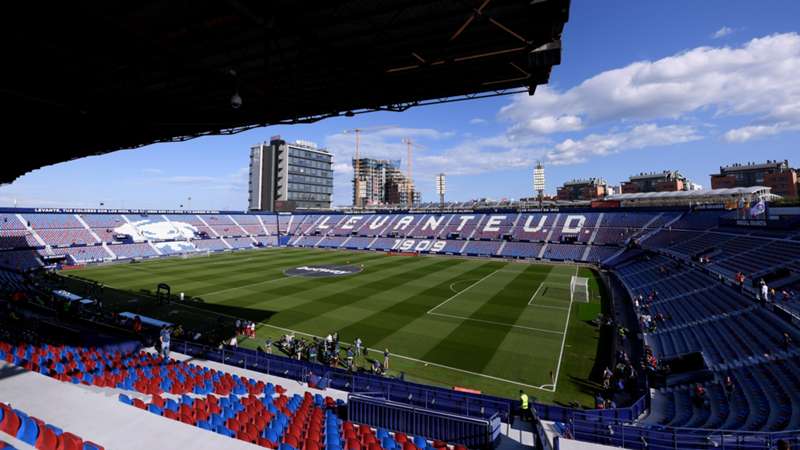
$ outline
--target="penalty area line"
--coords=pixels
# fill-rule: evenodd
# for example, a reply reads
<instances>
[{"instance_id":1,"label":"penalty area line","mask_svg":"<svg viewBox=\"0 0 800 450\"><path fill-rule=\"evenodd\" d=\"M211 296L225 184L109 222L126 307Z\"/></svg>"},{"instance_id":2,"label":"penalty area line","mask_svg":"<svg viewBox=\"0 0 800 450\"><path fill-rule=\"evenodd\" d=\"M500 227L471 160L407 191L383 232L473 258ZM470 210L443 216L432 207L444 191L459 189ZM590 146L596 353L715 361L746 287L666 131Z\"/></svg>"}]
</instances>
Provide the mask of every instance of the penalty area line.
<instances>
[{"instance_id":1,"label":"penalty area line","mask_svg":"<svg viewBox=\"0 0 800 450\"><path fill-rule=\"evenodd\" d=\"M531 297L528 303L528 305L532 305L535 298L538 294L541 288L543 287L544 283L545 282L541 282Z\"/></svg>"},{"instance_id":2,"label":"penalty area line","mask_svg":"<svg viewBox=\"0 0 800 450\"><path fill-rule=\"evenodd\" d=\"M563 334L559 331L538 328L501 322L479 319L463 316L453 315L441 313L433 313L429 312L428 314L431 315L445 317L462 320L472 321L510 327L523 329L540 332L560 335Z\"/></svg>"},{"instance_id":3,"label":"penalty area line","mask_svg":"<svg viewBox=\"0 0 800 450\"><path fill-rule=\"evenodd\" d=\"M536 307L540 308L558 310L565 311L569 308L564 307L544 305L534 303L534 299L538 296L539 292L544 285L545 281L542 281L536 290L531 297L528 303L528 306Z\"/></svg>"},{"instance_id":4,"label":"penalty area line","mask_svg":"<svg viewBox=\"0 0 800 450\"><path fill-rule=\"evenodd\" d=\"M434 311L442 306L458 297L458 296L471 289L475 286L479 284L496 273L501 269L497 269L483 277L463 290L459 291L449 298L445 300L439 304L430 309L426 314L430 314Z\"/></svg>"}]
</instances>

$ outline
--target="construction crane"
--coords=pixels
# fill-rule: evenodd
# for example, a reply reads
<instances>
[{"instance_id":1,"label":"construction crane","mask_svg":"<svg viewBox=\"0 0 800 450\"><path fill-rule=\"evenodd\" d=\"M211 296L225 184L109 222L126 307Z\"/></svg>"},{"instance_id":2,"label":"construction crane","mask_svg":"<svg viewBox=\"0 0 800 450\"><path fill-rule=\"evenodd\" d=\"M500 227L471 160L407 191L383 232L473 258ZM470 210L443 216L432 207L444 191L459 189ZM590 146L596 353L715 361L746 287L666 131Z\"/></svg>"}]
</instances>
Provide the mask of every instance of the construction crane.
<instances>
[{"instance_id":1,"label":"construction crane","mask_svg":"<svg viewBox=\"0 0 800 450\"><path fill-rule=\"evenodd\" d=\"M413 148L415 147L421 149L426 148L416 143L409 137L405 137L402 141L407 147L407 202L410 208L412 208L414 203L414 199L413 170Z\"/></svg>"},{"instance_id":2,"label":"construction crane","mask_svg":"<svg viewBox=\"0 0 800 450\"><path fill-rule=\"evenodd\" d=\"M364 128L359 128L349 129L344 131L345 134L355 134L355 152L354 157L355 161L354 172L354 207L357 208L361 207L360 178L360 135L364 132L373 132L391 128L397 128L393 125L385 125L381 126L376 126Z\"/></svg>"}]
</instances>

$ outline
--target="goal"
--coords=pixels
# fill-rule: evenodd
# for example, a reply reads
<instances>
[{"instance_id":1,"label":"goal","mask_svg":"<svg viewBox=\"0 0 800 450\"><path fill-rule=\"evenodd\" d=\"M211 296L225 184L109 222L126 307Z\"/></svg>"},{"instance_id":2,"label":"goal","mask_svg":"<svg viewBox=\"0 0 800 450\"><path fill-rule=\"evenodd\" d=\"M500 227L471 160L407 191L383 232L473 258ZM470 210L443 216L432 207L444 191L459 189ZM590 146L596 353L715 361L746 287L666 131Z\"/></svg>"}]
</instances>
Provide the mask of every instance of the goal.
<instances>
[{"instance_id":1,"label":"goal","mask_svg":"<svg viewBox=\"0 0 800 450\"><path fill-rule=\"evenodd\" d=\"M186 259L200 257L207 257L211 255L211 251L207 249L198 249L198 250L194 252L190 252L182 253L181 256L182 259Z\"/></svg>"},{"instance_id":2,"label":"goal","mask_svg":"<svg viewBox=\"0 0 800 450\"><path fill-rule=\"evenodd\" d=\"M578 301L586 303L590 302L589 301L589 295L588 278L584 277L572 276L570 283L570 301Z\"/></svg>"}]
</instances>

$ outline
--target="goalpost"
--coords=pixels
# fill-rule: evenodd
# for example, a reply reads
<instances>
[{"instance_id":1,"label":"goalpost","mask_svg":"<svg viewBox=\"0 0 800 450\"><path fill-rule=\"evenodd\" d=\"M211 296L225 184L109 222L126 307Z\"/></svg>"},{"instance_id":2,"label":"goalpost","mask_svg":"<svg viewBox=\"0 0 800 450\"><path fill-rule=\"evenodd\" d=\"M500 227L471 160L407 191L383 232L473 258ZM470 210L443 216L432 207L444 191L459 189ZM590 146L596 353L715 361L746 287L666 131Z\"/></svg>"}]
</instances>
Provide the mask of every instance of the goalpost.
<instances>
[{"instance_id":1,"label":"goalpost","mask_svg":"<svg viewBox=\"0 0 800 450\"><path fill-rule=\"evenodd\" d=\"M589 303L589 295L588 278L584 277L572 276L570 283L570 301L578 301L586 303Z\"/></svg>"},{"instance_id":2,"label":"goalpost","mask_svg":"<svg viewBox=\"0 0 800 450\"><path fill-rule=\"evenodd\" d=\"M198 257L208 257L211 255L211 251L208 249L198 249L198 250L194 252L190 252L182 253L181 256L182 259L186 259Z\"/></svg>"}]
</instances>

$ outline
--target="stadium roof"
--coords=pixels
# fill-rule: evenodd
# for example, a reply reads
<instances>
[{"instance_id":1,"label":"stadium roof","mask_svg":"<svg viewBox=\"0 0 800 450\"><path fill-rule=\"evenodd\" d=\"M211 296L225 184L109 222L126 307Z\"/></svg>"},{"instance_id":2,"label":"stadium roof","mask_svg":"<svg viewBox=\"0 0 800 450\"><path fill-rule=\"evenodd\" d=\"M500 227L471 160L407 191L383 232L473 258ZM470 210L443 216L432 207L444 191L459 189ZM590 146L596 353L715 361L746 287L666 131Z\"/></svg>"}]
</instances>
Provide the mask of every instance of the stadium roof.
<instances>
[{"instance_id":1,"label":"stadium roof","mask_svg":"<svg viewBox=\"0 0 800 450\"><path fill-rule=\"evenodd\" d=\"M0 169L0 183L9 182L27 171L65 160L158 142L181 140L203 135L224 134L270 124L311 122L327 117L379 110L399 111L421 104L526 91L533 94L536 86L547 82L552 66L560 63L561 34L569 12L570 0L449 0L445 1L359 0L333 2L232 0L213 2L167 2L148 0L137 2L13 2L6 5L7 22L0 32L6 65L0 99L6 110L3 124L5 141L24 152L24 157L6 160ZM241 99L240 108L233 107L236 94Z\"/></svg>"},{"instance_id":2,"label":"stadium roof","mask_svg":"<svg viewBox=\"0 0 800 450\"><path fill-rule=\"evenodd\" d=\"M761 194L768 194L772 188L761 186L715 189L684 191L660 192L634 193L617 194L606 197L607 200L628 200L651 199L676 198L700 198L718 196L735 196Z\"/></svg>"},{"instance_id":3,"label":"stadium roof","mask_svg":"<svg viewBox=\"0 0 800 450\"><path fill-rule=\"evenodd\" d=\"M604 200L619 201L626 206L662 206L699 204L719 204L744 197L750 200L757 199L773 200L781 197L771 193L771 188L762 186L699 190L687 191L661 192L634 193L618 194L607 196Z\"/></svg>"}]
</instances>

